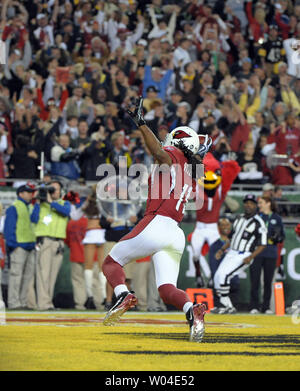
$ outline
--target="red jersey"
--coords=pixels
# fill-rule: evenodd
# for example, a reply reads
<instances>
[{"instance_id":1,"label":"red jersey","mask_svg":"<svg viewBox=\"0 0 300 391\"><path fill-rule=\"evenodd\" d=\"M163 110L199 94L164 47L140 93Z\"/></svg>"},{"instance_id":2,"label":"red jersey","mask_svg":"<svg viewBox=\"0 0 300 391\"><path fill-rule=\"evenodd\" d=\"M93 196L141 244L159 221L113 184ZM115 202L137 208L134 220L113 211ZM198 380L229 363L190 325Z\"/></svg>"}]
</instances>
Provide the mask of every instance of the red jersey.
<instances>
[{"instance_id":1,"label":"red jersey","mask_svg":"<svg viewBox=\"0 0 300 391\"><path fill-rule=\"evenodd\" d=\"M276 143L276 152L279 154L286 154L293 155L297 153L300 145L300 130L297 128L288 128L287 127L286 132L282 132L282 128L279 128L275 133L268 136L268 143Z\"/></svg>"},{"instance_id":2,"label":"red jersey","mask_svg":"<svg viewBox=\"0 0 300 391\"><path fill-rule=\"evenodd\" d=\"M204 190L203 207L196 212L197 220L198 222L209 223L217 223L219 216L221 207L232 184L240 171L240 167L236 161L226 161L222 163L221 170L222 182L217 189L213 197L208 197Z\"/></svg>"},{"instance_id":3,"label":"red jersey","mask_svg":"<svg viewBox=\"0 0 300 391\"><path fill-rule=\"evenodd\" d=\"M163 165L154 165L148 181L148 197L145 215L161 215L169 217L178 222L182 220L184 213L185 205L188 200L195 185L195 182L187 171L187 160L182 151L175 147L168 146L163 148L168 153L172 160L172 166L163 171Z\"/></svg>"}]
</instances>

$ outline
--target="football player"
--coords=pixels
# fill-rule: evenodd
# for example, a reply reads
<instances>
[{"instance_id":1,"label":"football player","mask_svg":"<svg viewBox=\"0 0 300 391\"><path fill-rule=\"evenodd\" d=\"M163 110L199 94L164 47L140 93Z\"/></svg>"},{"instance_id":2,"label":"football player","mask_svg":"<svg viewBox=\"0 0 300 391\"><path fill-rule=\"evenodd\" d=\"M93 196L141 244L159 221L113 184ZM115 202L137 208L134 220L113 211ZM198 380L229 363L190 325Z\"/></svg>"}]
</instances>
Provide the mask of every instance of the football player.
<instances>
[{"instance_id":1,"label":"football player","mask_svg":"<svg viewBox=\"0 0 300 391\"><path fill-rule=\"evenodd\" d=\"M193 305L186 293L176 287L181 258L185 245L185 236L178 224L183 218L185 206L195 185L197 176L203 158L211 145L211 140L207 135L203 144L200 143L197 133L189 127L184 126L176 128L166 136L164 147L144 121L142 108L144 99L140 98L134 112L126 110L138 127L142 134L146 145L153 156L155 161L149 180L147 207L143 219L113 247L103 264L103 272L114 290L117 300L115 305L109 310L104 319L104 325L112 325L119 321L121 315L137 304L137 298L133 292L129 292L125 283L125 275L122 267L131 261L151 255L154 263L156 278L156 282L160 296L164 302L184 311L190 327L190 340L200 342L204 334L204 316L206 308L204 304Z\"/></svg>"}]
</instances>

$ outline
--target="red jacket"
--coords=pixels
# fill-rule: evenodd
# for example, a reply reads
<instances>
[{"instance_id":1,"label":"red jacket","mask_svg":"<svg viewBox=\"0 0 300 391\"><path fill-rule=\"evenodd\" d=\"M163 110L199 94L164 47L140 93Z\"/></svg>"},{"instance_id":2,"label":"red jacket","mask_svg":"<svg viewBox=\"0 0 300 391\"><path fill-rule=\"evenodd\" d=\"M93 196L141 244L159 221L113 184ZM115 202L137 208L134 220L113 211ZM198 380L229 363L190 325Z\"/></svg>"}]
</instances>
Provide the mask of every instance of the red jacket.
<instances>
[{"instance_id":1,"label":"red jacket","mask_svg":"<svg viewBox=\"0 0 300 391\"><path fill-rule=\"evenodd\" d=\"M47 107L48 106L45 106L42 95L42 90L38 88L37 91L37 103L40 107L41 109L40 118L44 121L46 121L49 117L50 112ZM59 107L60 110L64 110L63 109L69 96L68 91L67 89L62 91L61 98L60 102Z\"/></svg>"},{"instance_id":2,"label":"red jacket","mask_svg":"<svg viewBox=\"0 0 300 391\"><path fill-rule=\"evenodd\" d=\"M279 154L284 154L295 155L298 151L298 149L300 145L300 129L295 128L289 129L288 127L285 133L282 132L281 126L274 134L269 134L267 142L269 143L267 144L276 142L276 152Z\"/></svg>"},{"instance_id":3,"label":"red jacket","mask_svg":"<svg viewBox=\"0 0 300 391\"><path fill-rule=\"evenodd\" d=\"M241 152L249 138L250 128L249 126L246 122L244 125L240 124L235 128L232 134L230 145L231 145L232 151L237 152Z\"/></svg>"},{"instance_id":4,"label":"red jacket","mask_svg":"<svg viewBox=\"0 0 300 391\"><path fill-rule=\"evenodd\" d=\"M281 19L281 13L277 12L275 15L275 20L277 24L279 27L283 41L284 40L289 38L290 27L289 24L284 23Z\"/></svg>"},{"instance_id":5,"label":"red jacket","mask_svg":"<svg viewBox=\"0 0 300 391\"><path fill-rule=\"evenodd\" d=\"M268 32L268 26L265 22L263 25L259 24L257 20L253 17L252 10L252 2L247 2L246 7L246 12L249 23L253 37L256 42L260 39L258 38L264 38L264 34Z\"/></svg>"},{"instance_id":6,"label":"red jacket","mask_svg":"<svg viewBox=\"0 0 300 391\"><path fill-rule=\"evenodd\" d=\"M6 25L3 31L2 36L2 40L5 41L11 33L15 32L19 34L17 44L17 48L19 49L23 49L25 45L25 43L24 36L27 32L26 28L23 25L22 27L18 29L14 29L11 25Z\"/></svg>"},{"instance_id":7,"label":"red jacket","mask_svg":"<svg viewBox=\"0 0 300 391\"><path fill-rule=\"evenodd\" d=\"M70 248L70 261L78 263L84 263L84 247L82 243L84 237L86 232L87 224L87 218L83 217L78 220L69 220L67 227L67 235L65 241L66 245Z\"/></svg>"}]
</instances>

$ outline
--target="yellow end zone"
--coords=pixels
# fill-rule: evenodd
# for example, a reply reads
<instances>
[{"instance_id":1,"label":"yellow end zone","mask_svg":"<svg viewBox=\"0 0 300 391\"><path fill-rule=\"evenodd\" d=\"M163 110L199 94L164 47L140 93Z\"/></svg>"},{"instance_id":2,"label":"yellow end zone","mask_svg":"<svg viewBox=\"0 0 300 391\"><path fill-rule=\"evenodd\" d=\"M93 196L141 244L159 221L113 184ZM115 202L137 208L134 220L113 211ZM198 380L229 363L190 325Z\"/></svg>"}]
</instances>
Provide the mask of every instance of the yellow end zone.
<instances>
[{"instance_id":1,"label":"yellow end zone","mask_svg":"<svg viewBox=\"0 0 300 391\"><path fill-rule=\"evenodd\" d=\"M102 371L163 370L173 371L232 370L294 370L300 370L300 325L295 323L290 316L278 317L274 315L206 315L206 333L202 343L193 343L188 341L188 328L182 313L162 313L158 314L131 312L123 316L121 323L117 326L103 326L102 321L105 313L89 312L57 312L7 312L5 325L0 327L0 371L23 370L98 370Z\"/></svg>"}]
</instances>

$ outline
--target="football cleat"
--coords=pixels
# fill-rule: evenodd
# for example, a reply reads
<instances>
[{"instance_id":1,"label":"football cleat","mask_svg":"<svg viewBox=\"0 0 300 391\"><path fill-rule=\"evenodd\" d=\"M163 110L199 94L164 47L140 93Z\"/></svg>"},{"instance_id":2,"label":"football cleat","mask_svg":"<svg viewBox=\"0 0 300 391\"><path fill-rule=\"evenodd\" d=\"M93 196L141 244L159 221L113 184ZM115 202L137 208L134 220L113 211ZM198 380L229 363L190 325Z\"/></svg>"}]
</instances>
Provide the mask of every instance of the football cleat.
<instances>
[{"instance_id":1,"label":"football cleat","mask_svg":"<svg viewBox=\"0 0 300 391\"><path fill-rule=\"evenodd\" d=\"M217 313L222 314L236 314L237 312L237 310L233 307L221 307L220 309L219 307L219 312Z\"/></svg>"},{"instance_id":2,"label":"football cleat","mask_svg":"<svg viewBox=\"0 0 300 391\"><path fill-rule=\"evenodd\" d=\"M219 314L219 312L221 308L219 307L212 307L214 308L210 309L210 313L215 314Z\"/></svg>"},{"instance_id":3,"label":"football cleat","mask_svg":"<svg viewBox=\"0 0 300 391\"><path fill-rule=\"evenodd\" d=\"M254 308L252 310L251 308L250 314L259 314L260 312L258 309Z\"/></svg>"},{"instance_id":4,"label":"football cleat","mask_svg":"<svg viewBox=\"0 0 300 391\"><path fill-rule=\"evenodd\" d=\"M224 307L215 307L210 310L210 313L215 314L233 314L237 313L237 310L233 307L226 307L222 306Z\"/></svg>"},{"instance_id":5,"label":"football cleat","mask_svg":"<svg viewBox=\"0 0 300 391\"><path fill-rule=\"evenodd\" d=\"M189 324L190 328L190 341L199 342L201 342L204 336L205 331L204 318L206 308L205 304L197 304L192 306L186 314L186 318Z\"/></svg>"},{"instance_id":6,"label":"football cleat","mask_svg":"<svg viewBox=\"0 0 300 391\"><path fill-rule=\"evenodd\" d=\"M127 311L131 308L135 307L137 305L138 301L135 295L133 293L135 292L122 292L117 298L117 300L115 304L107 313L103 321L103 325L109 326L113 325L119 322L121 316Z\"/></svg>"}]
</instances>

